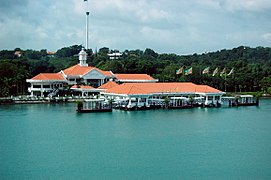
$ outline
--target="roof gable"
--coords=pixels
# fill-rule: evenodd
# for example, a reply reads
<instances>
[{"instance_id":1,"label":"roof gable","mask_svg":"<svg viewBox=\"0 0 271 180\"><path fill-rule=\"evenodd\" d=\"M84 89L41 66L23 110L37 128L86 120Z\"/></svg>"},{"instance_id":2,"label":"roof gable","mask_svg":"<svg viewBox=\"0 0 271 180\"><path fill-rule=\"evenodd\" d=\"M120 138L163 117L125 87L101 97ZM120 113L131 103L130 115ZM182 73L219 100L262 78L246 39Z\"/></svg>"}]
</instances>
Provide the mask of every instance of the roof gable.
<instances>
[{"instance_id":1,"label":"roof gable","mask_svg":"<svg viewBox=\"0 0 271 180\"><path fill-rule=\"evenodd\" d=\"M128 90L129 90L127 94L131 94L129 95L134 94L148 94L150 93L140 88L135 86L131 86Z\"/></svg>"},{"instance_id":2,"label":"roof gable","mask_svg":"<svg viewBox=\"0 0 271 180\"><path fill-rule=\"evenodd\" d=\"M198 85L196 89L197 92L202 93L215 93L222 92L212 87L205 85Z\"/></svg>"},{"instance_id":3,"label":"roof gable","mask_svg":"<svg viewBox=\"0 0 271 180\"><path fill-rule=\"evenodd\" d=\"M151 75L145 74L115 74L116 77L118 81L125 82L156 82L157 80L150 76Z\"/></svg>"},{"instance_id":4,"label":"roof gable","mask_svg":"<svg viewBox=\"0 0 271 180\"><path fill-rule=\"evenodd\" d=\"M94 67L95 69L101 73L106 76L112 77L116 76L111 72L113 71L104 71L98 68Z\"/></svg>"},{"instance_id":5,"label":"roof gable","mask_svg":"<svg viewBox=\"0 0 271 180\"><path fill-rule=\"evenodd\" d=\"M119 86L116 82L112 81L110 81L104 84L97 88L100 89L109 89L116 86Z\"/></svg>"},{"instance_id":6,"label":"roof gable","mask_svg":"<svg viewBox=\"0 0 271 180\"><path fill-rule=\"evenodd\" d=\"M62 71L66 76L83 76L89 73L90 71L95 70L99 72L101 74L105 76L112 76L113 78L114 74L110 71L105 71L101 70L98 68L90 66L81 66L78 64L73 66L72 66Z\"/></svg>"},{"instance_id":7,"label":"roof gable","mask_svg":"<svg viewBox=\"0 0 271 180\"><path fill-rule=\"evenodd\" d=\"M62 73L41 73L37 75L32 78L30 79L32 80L45 81L52 80L50 81L59 80L57 81L61 80L65 81L65 78L60 74Z\"/></svg>"},{"instance_id":8,"label":"roof gable","mask_svg":"<svg viewBox=\"0 0 271 180\"><path fill-rule=\"evenodd\" d=\"M63 69L63 73L67 76L82 76L87 73L92 69L94 68L90 66L81 66L78 64L73 66L72 66L64 70Z\"/></svg>"},{"instance_id":9,"label":"roof gable","mask_svg":"<svg viewBox=\"0 0 271 180\"><path fill-rule=\"evenodd\" d=\"M133 79L142 80L154 80L154 78L153 78L147 74L115 74L117 79L122 80L120 79L131 80L135 80Z\"/></svg>"},{"instance_id":10,"label":"roof gable","mask_svg":"<svg viewBox=\"0 0 271 180\"><path fill-rule=\"evenodd\" d=\"M105 91L108 93L127 94L127 95L136 94L148 94L149 92L144 90L138 86L137 85L136 83L126 83L116 86L113 87Z\"/></svg>"},{"instance_id":11,"label":"roof gable","mask_svg":"<svg viewBox=\"0 0 271 180\"><path fill-rule=\"evenodd\" d=\"M102 79L106 76L103 74L95 68L91 69L90 71L83 75L83 78L86 79Z\"/></svg>"}]
</instances>

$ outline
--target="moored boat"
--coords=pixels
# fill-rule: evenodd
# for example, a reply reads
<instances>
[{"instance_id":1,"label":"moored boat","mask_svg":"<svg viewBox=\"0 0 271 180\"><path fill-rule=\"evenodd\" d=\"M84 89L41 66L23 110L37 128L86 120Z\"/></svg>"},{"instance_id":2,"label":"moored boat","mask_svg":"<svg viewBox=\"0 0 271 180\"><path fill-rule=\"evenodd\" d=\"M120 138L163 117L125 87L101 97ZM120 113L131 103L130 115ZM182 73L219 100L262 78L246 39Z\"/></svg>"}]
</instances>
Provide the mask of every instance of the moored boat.
<instances>
[{"instance_id":1,"label":"moored boat","mask_svg":"<svg viewBox=\"0 0 271 180\"><path fill-rule=\"evenodd\" d=\"M107 102L103 99L86 99L83 101L78 101L77 104L77 112L79 113L83 113L100 112L112 112L112 105L108 102Z\"/></svg>"},{"instance_id":2,"label":"moored boat","mask_svg":"<svg viewBox=\"0 0 271 180\"><path fill-rule=\"evenodd\" d=\"M233 106L258 106L259 104L259 98L257 97L252 96L254 95L238 95L234 97L223 97L224 102L227 101L230 107Z\"/></svg>"}]
</instances>

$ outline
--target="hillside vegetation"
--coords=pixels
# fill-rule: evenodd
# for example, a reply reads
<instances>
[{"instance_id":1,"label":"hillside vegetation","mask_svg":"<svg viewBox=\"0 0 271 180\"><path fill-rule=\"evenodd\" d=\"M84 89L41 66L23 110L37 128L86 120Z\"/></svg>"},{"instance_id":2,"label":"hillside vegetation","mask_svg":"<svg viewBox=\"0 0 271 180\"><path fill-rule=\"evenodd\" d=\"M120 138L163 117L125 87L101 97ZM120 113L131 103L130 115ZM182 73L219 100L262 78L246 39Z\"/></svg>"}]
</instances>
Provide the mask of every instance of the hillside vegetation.
<instances>
[{"instance_id":1,"label":"hillside vegetation","mask_svg":"<svg viewBox=\"0 0 271 180\"><path fill-rule=\"evenodd\" d=\"M201 54L186 55L168 54L158 54L153 50L148 48L144 50L126 50L120 59L112 60L108 58L107 54L111 52L120 52L117 50L111 50L106 47L100 49L95 53L91 50L87 50L89 55L88 64L104 70L110 70L114 73L147 73L162 82L171 82L175 81L180 82L187 81L199 84L206 84L226 92L268 92L271 85L271 48L265 47L250 48L250 47L241 46L230 50L223 49L218 51ZM0 51L0 96L18 95L27 93L27 85L25 80L34 76L40 73L51 72L56 72L78 63L78 54L83 46L73 45L75 46L65 47L57 51L54 55L48 54L46 49L40 50L22 50L18 48L11 50L4 50ZM184 71L192 67L192 73L185 75L184 73L176 74L176 70L183 68ZM201 73L209 66L209 73L205 74ZM219 73L212 74L217 67ZM221 73L224 68L224 73ZM232 73L229 72L233 69Z\"/></svg>"}]
</instances>

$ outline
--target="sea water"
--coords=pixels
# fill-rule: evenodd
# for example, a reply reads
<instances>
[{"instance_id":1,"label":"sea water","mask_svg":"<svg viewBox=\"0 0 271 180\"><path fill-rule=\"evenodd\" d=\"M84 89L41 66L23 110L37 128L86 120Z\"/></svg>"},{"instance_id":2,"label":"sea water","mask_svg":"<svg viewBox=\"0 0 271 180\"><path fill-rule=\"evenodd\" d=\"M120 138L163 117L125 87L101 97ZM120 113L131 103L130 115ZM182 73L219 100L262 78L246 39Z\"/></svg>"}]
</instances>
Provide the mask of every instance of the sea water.
<instances>
[{"instance_id":1,"label":"sea water","mask_svg":"<svg viewBox=\"0 0 271 180\"><path fill-rule=\"evenodd\" d=\"M76 104L52 104L0 105L0 179L271 179L271 99L262 99L259 107L254 106L250 107L194 108L193 109L130 111L115 110L105 113L95 113L77 114L76 109Z\"/></svg>"}]
</instances>

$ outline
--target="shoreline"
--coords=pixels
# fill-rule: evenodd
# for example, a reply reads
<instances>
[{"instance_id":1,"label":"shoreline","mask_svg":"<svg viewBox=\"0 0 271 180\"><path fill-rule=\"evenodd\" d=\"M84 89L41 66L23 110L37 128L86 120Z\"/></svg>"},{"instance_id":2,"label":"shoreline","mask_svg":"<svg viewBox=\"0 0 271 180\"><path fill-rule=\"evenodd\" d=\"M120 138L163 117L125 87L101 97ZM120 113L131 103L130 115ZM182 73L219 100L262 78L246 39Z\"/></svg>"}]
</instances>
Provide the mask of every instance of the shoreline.
<instances>
[{"instance_id":1,"label":"shoreline","mask_svg":"<svg viewBox=\"0 0 271 180\"><path fill-rule=\"evenodd\" d=\"M73 103L77 101L82 101L86 99L94 99L90 97L73 96L65 97L54 97L50 98L48 97L44 98L38 97L18 96L15 97L1 97L0 100L0 105L6 105L25 104L40 104L59 103ZM258 97L261 98L271 98L271 94L262 94ZM240 95L245 93L232 93L230 94ZM246 93L249 94L253 94L251 93Z\"/></svg>"},{"instance_id":2,"label":"shoreline","mask_svg":"<svg viewBox=\"0 0 271 180\"><path fill-rule=\"evenodd\" d=\"M79 100L89 99L90 98L80 97L55 97L51 98L45 97L47 98L33 97L6 97L4 98L0 98L0 105L7 105L24 104L41 104L58 103L71 103L75 102Z\"/></svg>"}]
</instances>

